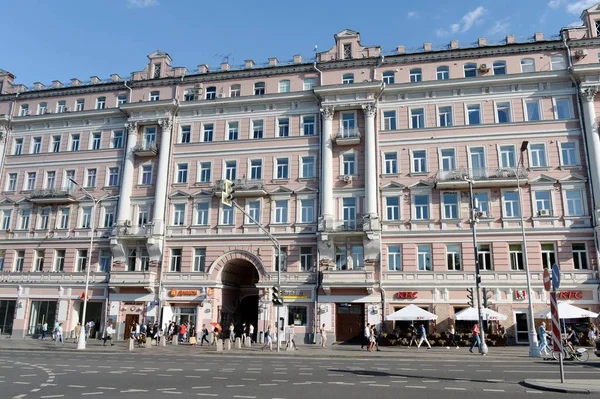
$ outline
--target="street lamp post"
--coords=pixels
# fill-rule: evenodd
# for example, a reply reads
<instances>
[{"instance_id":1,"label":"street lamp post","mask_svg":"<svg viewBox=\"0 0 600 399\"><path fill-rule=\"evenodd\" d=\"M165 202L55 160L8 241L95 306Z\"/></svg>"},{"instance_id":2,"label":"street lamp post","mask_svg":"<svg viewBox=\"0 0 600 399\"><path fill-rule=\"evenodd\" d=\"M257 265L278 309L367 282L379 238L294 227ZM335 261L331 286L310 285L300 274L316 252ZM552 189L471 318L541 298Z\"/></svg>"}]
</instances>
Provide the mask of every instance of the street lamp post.
<instances>
[{"instance_id":1,"label":"street lamp post","mask_svg":"<svg viewBox=\"0 0 600 399\"><path fill-rule=\"evenodd\" d=\"M533 299L530 274L528 264L528 257L526 236L524 223L523 206L522 191L520 181L520 174L523 168L523 153L527 150L529 142L527 141L523 141L520 150L520 156L516 172L519 201L519 208L522 242L523 265L526 276L526 280L528 304L528 324L529 346L529 357L540 357L540 353L537 336L535 329Z\"/></svg>"}]
</instances>

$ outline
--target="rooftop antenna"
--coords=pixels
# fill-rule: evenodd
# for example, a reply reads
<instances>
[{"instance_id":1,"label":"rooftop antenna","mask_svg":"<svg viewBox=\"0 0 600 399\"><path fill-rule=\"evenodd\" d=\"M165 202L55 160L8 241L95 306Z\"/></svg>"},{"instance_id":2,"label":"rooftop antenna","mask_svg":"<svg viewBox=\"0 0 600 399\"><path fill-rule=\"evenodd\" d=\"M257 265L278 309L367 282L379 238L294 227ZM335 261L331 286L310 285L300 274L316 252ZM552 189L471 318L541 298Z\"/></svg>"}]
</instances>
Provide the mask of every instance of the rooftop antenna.
<instances>
[{"instance_id":1,"label":"rooftop antenna","mask_svg":"<svg viewBox=\"0 0 600 399\"><path fill-rule=\"evenodd\" d=\"M230 59L233 60L233 52L229 52L231 53L216 53L214 56L221 59L221 62L225 62L229 63Z\"/></svg>"}]
</instances>

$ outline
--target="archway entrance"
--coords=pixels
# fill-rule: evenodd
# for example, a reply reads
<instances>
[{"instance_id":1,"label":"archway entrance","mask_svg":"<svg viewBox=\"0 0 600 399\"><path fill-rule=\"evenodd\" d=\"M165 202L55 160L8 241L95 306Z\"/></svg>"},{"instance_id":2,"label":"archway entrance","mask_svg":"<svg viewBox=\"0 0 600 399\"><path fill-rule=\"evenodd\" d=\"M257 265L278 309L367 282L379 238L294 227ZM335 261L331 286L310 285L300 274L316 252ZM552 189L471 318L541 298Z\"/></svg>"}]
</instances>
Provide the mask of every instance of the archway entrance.
<instances>
[{"instance_id":1,"label":"archway entrance","mask_svg":"<svg viewBox=\"0 0 600 399\"><path fill-rule=\"evenodd\" d=\"M220 316L220 322L227 333L230 323L234 323L237 337L242 333L241 328L243 323L247 324L251 323L257 332L258 315L259 293L256 285L259 280L259 275L257 270L251 262L241 259L232 259L224 267L221 276L221 280L223 285L222 298L222 304Z\"/></svg>"}]
</instances>

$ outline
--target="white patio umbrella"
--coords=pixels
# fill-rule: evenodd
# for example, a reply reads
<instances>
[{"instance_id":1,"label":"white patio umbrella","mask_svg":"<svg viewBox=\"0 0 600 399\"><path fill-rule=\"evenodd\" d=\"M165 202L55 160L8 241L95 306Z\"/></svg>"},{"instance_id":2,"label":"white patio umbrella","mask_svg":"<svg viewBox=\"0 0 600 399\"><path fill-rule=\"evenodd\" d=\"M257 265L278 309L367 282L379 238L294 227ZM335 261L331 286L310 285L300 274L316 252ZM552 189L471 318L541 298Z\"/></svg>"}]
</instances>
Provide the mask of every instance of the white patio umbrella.
<instances>
[{"instance_id":1,"label":"white patio umbrella","mask_svg":"<svg viewBox=\"0 0 600 399\"><path fill-rule=\"evenodd\" d=\"M454 315L454 320L459 320L478 321L478 309L473 307L468 308L464 309ZM482 312L482 316L483 320L491 321L496 320L506 320L507 316L490 309L484 308Z\"/></svg>"},{"instance_id":2,"label":"white patio umbrella","mask_svg":"<svg viewBox=\"0 0 600 399\"><path fill-rule=\"evenodd\" d=\"M437 315L429 312L413 304L411 304L389 315L384 318L388 321L407 321L430 320L437 320Z\"/></svg>"},{"instance_id":3,"label":"white patio umbrella","mask_svg":"<svg viewBox=\"0 0 600 399\"><path fill-rule=\"evenodd\" d=\"M562 319L590 318L597 318L599 314L578 307L568 303L564 302L559 302L558 305L559 318ZM551 319L551 312L549 307L543 311L536 314L535 316L536 318Z\"/></svg>"}]
</instances>

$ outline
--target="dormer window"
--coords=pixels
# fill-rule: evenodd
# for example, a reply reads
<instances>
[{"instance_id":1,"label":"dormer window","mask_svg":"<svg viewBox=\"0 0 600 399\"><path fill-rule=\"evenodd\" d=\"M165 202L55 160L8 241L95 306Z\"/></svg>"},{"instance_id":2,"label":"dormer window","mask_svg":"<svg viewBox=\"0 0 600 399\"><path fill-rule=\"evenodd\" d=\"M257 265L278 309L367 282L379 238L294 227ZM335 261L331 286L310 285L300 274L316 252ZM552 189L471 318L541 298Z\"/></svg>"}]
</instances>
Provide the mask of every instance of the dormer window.
<instances>
[{"instance_id":1,"label":"dormer window","mask_svg":"<svg viewBox=\"0 0 600 399\"><path fill-rule=\"evenodd\" d=\"M354 74L344 74L342 78L342 84L353 84L354 82Z\"/></svg>"},{"instance_id":2,"label":"dormer window","mask_svg":"<svg viewBox=\"0 0 600 399\"><path fill-rule=\"evenodd\" d=\"M383 82L386 84L394 84L395 82L395 75L394 71L387 71L383 73Z\"/></svg>"},{"instance_id":3,"label":"dormer window","mask_svg":"<svg viewBox=\"0 0 600 399\"><path fill-rule=\"evenodd\" d=\"M158 91L153 91L150 93L149 100L152 101L159 101L160 96L160 92Z\"/></svg>"},{"instance_id":4,"label":"dormer window","mask_svg":"<svg viewBox=\"0 0 600 399\"><path fill-rule=\"evenodd\" d=\"M153 77L156 78L160 78L161 76L161 64L159 63L153 65Z\"/></svg>"},{"instance_id":5,"label":"dormer window","mask_svg":"<svg viewBox=\"0 0 600 399\"><path fill-rule=\"evenodd\" d=\"M596 20L595 22L594 20L595 28L596 36L599 37L600 37L600 20Z\"/></svg>"},{"instance_id":6,"label":"dormer window","mask_svg":"<svg viewBox=\"0 0 600 399\"><path fill-rule=\"evenodd\" d=\"M254 95L264 95L265 93L265 83L263 82L258 82L254 84Z\"/></svg>"},{"instance_id":7,"label":"dormer window","mask_svg":"<svg viewBox=\"0 0 600 399\"><path fill-rule=\"evenodd\" d=\"M210 86L212 87L207 87L205 97L207 100L211 100L216 99L216 96L217 90L215 86Z\"/></svg>"},{"instance_id":8,"label":"dormer window","mask_svg":"<svg viewBox=\"0 0 600 399\"><path fill-rule=\"evenodd\" d=\"M349 43L343 45L343 59L352 59L352 45Z\"/></svg>"},{"instance_id":9,"label":"dormer window","mask_svg":"<svg viewBox=\"0 0 600 399\"><path fill-rule=\"evenodd\" d=\"M105 109L106 105L106 97L98 97L96 101L96 109L99 110Z\"/></svg>"}]
</instances>

